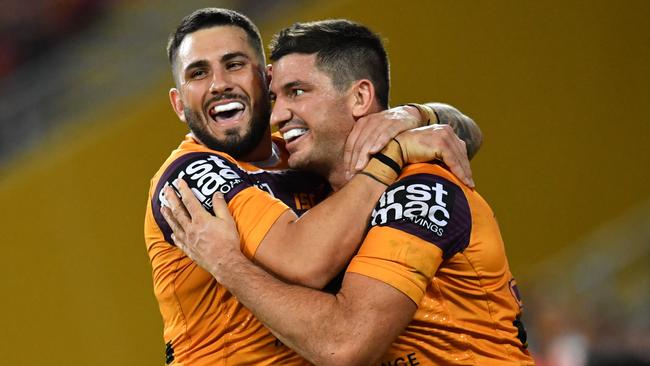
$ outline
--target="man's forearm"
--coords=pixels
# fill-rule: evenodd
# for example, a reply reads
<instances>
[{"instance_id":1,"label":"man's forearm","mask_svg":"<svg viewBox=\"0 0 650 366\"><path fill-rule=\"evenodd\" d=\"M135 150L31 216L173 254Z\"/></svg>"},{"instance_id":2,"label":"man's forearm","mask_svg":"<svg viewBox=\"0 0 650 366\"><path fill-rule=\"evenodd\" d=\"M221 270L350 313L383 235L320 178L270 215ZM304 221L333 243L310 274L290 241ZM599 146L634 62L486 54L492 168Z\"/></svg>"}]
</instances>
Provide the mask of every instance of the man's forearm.
<instances>
[{"instance_id":1,"label":"man's forearm","mask_svg":"<svg viewBox=\"0 0 650 366\"><path fill-rule=\"evenodd\" d=\"M298 219L286 222L276 222L264 238L255 256L255 260L269 270L289 281L320 289L342 270L349 261L363 237L370 214L376 203L386 186L364 175L360 175L355 177L344 187L311 209Z\"/></svg>"},{"instance_id":2,"label":"man's forearm","mask_svg":"<svg viewBox=\"0 0 650 366\"><path fill-rule=\"evenodd\" d=\"M377 360L404 329L412 318L417 306L410 298L391 286L380 281L354 273L346 273L340 292L335 295L295 285L287 284L273 277L241 255L235 246L222 255L222 261L214 262L206 269L225 287L286 345L311 362L318 365L367 365Z\"/></svg>"},{"instance_id":3,"label":"man's forearm","mask_svg":"<svg viewBox=\"0 0 650 366\"><path fill-rule=\"evenodd\" d=\"M479 126L470 118L462 113L457 109L450 105L442 103L427 103L427 105L433 108L438 118L438 123L443 124L449 124L454 130L457 136L465 142L469 159L471 160L481 147L483 137Z\"/></svg>"},{"instance_id":4,"label":"man's forearm","mask_svg":"<svg viewBox=\"0 0 650 366\"><path fill-rule=\"evenodd\" d=\"M219 283L223 285L238 298L241 303L252 311L258 319L270 329L279 340L313 363L323 364L323 355L329 355L336 359L336 352L340 351L336 345L346 341L337 342L341 335L330 332L335 328L326 326L329 321L338 324L346 324L345 320L340 318L342 313L337 310L337 296L299 286L286 284L274 278L242 256L234 255L220 263L223 267L214 267L209 269Z\"/></svg>"}]
</instances>

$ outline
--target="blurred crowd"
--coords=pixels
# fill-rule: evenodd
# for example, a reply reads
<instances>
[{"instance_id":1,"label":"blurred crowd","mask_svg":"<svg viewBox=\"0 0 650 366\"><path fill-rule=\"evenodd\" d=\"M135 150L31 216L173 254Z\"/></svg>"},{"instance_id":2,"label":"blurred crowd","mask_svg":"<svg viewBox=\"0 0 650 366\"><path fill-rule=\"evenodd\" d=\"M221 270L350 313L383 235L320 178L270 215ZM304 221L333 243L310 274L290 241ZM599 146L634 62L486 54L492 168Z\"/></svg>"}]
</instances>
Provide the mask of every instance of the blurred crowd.
<instances>
[{"instance_id":1,"label":"blurred crowd","mask_svg":"<svg viewBox=\"0 0 650 366\"><path fill-rule=\"evenodd\" d=\"M27 3L20 0L4 0L2 4L2 11L0 11L0 79L4 78L22 63L45 53L49 48L54 47L63 39L81 31L93 21L97 19L115 0L32 0Z\"/></svg>"}]
</instances>

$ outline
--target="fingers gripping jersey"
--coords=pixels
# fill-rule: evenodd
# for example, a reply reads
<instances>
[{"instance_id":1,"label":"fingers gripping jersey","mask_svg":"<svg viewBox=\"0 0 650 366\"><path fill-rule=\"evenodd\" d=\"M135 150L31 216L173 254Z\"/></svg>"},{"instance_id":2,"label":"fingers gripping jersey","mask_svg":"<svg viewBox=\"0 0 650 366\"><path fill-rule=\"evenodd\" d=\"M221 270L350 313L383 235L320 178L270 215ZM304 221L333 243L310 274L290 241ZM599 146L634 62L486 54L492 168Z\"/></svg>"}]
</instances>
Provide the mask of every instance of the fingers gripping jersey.
<instances>
[{"instance_id":1,"label":"fingers gripping jersey","mask_svg":"<svg viewBox=\"0 0 650 366\"><path fill-rule=\"evenodd\" d=\"M290 207L299 213L322 199L329 191L323 180L311 175L302 175L300 180L290 172L269 173L246 163L238 163L229 156L210 150L188 138L173 152L152 180L145 219L145 239L153 270L154 291L163 317L167 364L177 365L238 365L242 364L271 365L275 364L302 365L307 363L281 343L245 308L208 273L199 267L174 246L171 240L171 230L159 211L165 200L160 192L178 178L185 180L201 203L208 211L212 210L211 196L217 190L222 193L237 224L244 253L251 259L266 233L278 217ZM288 179L296 182L286 185Z\"/></svg>"},{"instance_id":2,"label":"fingers gripping jersey","mask_svg":"<svg viewBox=\"0 0 650 366\"><path fill-rule=\"evenodd\" d=\"M412 321L381 359L381 365L530 365L534 362L525 348L524 332L520 320L520 301L516 295L503 244L495 218L487 203L475 192L460 184L452 174L438 165L415 164L405 168L399 180L387 188L373 212L368 234L347 270L382 281L398 289L419 305Z\"/></svg>"},{"instance_id":3,"label":"fingers gripping jersey","mask_svg":"<svg viewBox=\"0 0 650 366\"><path fill-rule=\"evenodd\" d=\"M239 201L249 202L259 208L254 216L254 222L260 222L258 226L239 224L237 228L245 231L241 233L241 242L245 245L256 247L275 220L287 207L277 200L269 199L269 195L254 188L247 175L237 164L223 156L214 153L204 152L192 152L184 155L175 160L166 170L161 177L155 190L157 195L152 198L153 214L157 224L161 228L166 241L173 244L171 237L172 230L160 212L161 206L168 203L162 192L165 187L172 186L177 190L177 180L185 180L195 196L208 212L213 213L212 200L213 194L218 191L222 193L226 202L227 202L235 215L242 210ZM247 215L241 219L249 219Z\"/></svg>"},{"instance_id":4,"label":"fingers gripping jersey","mask_svg":"<svg viewBox=\"0 0 650 366\"><path fill-rule=\"evenodd\" d=\"M258 246L270 228L279 216L289 207L256 186L255 181L228 156L212 152L192 152L184 155L175 160L166 170L161 177L155 191L157 195L152 199L153 213L157 224L161 228L166 241L173 244L171 237L171 229L160 212L161 205L167 204L163 192L163 188L176 185L175 180L181 179L185 180L195 196L208 212L213 214L212 199L213 194L218 191L223 194L228 206L236 221L242 245L242 250L249 258L253 257Z\"/></svg>"}]
</instances>

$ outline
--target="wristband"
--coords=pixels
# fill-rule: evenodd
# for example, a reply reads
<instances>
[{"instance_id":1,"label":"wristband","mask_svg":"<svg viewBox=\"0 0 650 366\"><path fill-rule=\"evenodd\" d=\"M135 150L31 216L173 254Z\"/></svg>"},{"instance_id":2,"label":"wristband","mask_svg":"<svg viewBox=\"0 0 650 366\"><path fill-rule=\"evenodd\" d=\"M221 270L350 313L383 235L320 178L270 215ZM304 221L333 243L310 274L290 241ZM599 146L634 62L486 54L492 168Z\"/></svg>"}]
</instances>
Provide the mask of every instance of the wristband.
<instances>
[{"instance_id":1,"label":"wristband","mask_svg":"<svg viewBox=\"0 0 650 366\"><path fill-rule=\"evenodd\" d=\"M401 146L397 140L393 139L386 146L382 151L372 156L368 164L361 173L367 175L376 180L388 186L394 182L401 173L401 170L404 164L404 160Z\"/></svg>"},{"instance_id":2,"label":"wristband","mask_svg":"<svg viewBox=\"0 0 650 366\"><path fill-rule=\"evenodd\" d=\"M438 123L439 120L434 108L427 105L414 103L410 103L406 106L411 106L417 109L420 114L422 119L427 119L422 121L424 126L426 126Z\"/></svg>"}]
</instances>

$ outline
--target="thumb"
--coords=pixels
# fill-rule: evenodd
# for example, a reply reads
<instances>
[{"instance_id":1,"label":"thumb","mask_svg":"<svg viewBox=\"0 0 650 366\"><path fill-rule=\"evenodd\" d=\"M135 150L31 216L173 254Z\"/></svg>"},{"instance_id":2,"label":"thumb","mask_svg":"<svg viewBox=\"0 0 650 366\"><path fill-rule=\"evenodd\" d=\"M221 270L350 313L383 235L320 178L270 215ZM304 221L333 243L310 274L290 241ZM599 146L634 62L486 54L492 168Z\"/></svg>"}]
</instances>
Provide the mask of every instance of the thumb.
<instances>
[{"instance_id":1,"label":"thumb","mask_svg":"<svg viewBox=\"0 0 650 366\"><path fill-rule=\"evenodd\" d=\"M213 210L216 217L222 219L230 215L227 204L222 193L217 191L213 194L212 201Z\"/></svg>"},{"instance_id":2,"label":"thumb","mask_svg":"<svg viewBox=\"0 0 650 366\"><path fill-rule=\"evenodd\" d=\"M171 240L173 241L174 245L180 249L184 252L187 253L187 248L183 242L177 239L177 238L173 232L171 235Z\"/></svg>"}]
</instances>

